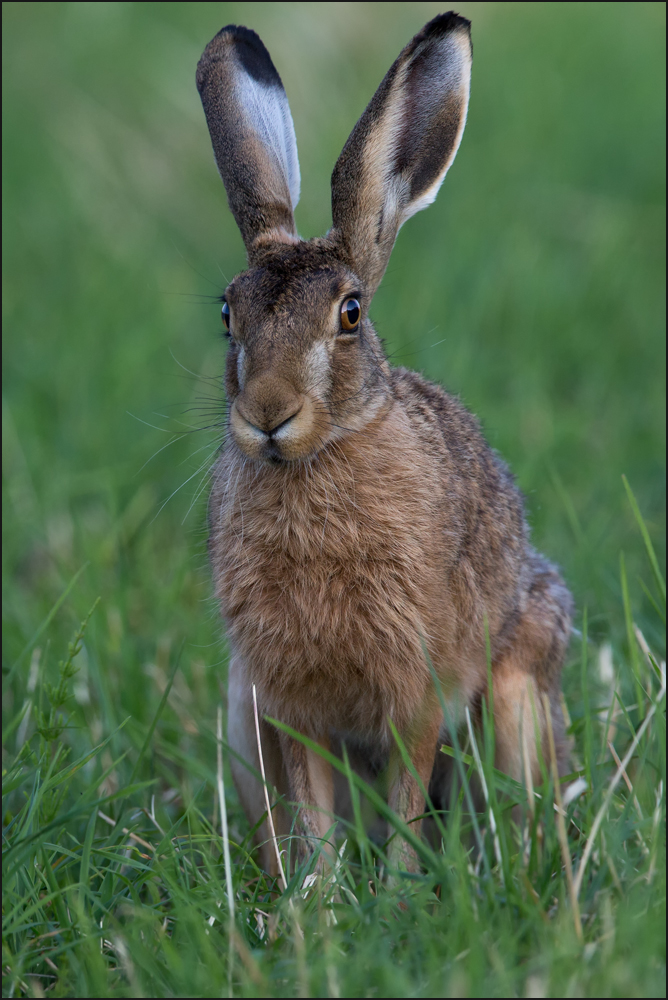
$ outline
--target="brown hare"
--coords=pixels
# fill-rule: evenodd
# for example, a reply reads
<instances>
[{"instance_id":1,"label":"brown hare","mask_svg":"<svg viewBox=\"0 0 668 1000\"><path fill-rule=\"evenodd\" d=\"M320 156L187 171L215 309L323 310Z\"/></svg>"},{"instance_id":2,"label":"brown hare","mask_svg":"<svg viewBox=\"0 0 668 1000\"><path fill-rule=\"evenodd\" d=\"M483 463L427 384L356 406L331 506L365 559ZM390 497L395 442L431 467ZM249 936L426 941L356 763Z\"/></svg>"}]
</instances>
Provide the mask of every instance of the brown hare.
<instances>
[{"instance_id":1,"label":"brown hare","mask_svg":"<svg viewBox=\"0 0 668 1000\"><path fill-rule=\"evenodd\" d=\"M197 68L197 80L217 164L247 250L248 268L232 281L223 296L223 320L229 337L225 381L229 415L226 443L214 468L209 510L211 565L230 646L228 735L235 783L251 825L266 812L263 787L241 760L259 769L251 686L256 685L260 714L282 721L325 748L347 741L389 761L389 803L407 823L424 813L422 788L395 748L391 719L425 788L440 758L439 732L447 732L431 666L457 719L466 705L477 722L488 685L485 629L490 639L497 766L518 779L539 779L537 740L545 741L544 693L548 697L562 774L568 758L560 700L560 674L571 628L571 598L557 570L530 546L521 496L506 466L484 441L477 420L454 398L416 373L389 365L368 314L401 224L433 201L459 146L467 114L471 61L470 22L451 11L431 20L400 53L347 140L332 175L332 229L323 237L304 241L297 234L293 212L299 196L300 178L293 122L281 80L260 38L246 27L225 26L207 46ZM268 782L298 807L298 830L309 849L330 830L335 809L332 768L323 758L263 720L261 737ZM265 821L257 830L265 867L276 871ZM404 845L397 858L412 867L417 859ZM290 832L289 816L275 816L279 833Z\"/></svg>"}]
</instances>

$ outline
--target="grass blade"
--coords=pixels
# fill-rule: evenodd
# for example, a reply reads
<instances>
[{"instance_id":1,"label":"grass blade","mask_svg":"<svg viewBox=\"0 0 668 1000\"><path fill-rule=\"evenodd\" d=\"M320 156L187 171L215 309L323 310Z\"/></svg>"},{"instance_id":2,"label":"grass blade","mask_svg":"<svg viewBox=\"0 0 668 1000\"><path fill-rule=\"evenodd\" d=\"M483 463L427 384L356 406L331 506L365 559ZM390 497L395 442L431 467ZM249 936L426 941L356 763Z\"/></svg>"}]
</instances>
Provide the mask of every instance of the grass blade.
<instances>
[{"instance_id":1,"label":"grass blade","mask_svg":"<svg viewBox=\"0 0 668 1000\"><path fill-rule=\"evenodd\" d=\"M75 585L81 575L90 563L86 562L77 572L72 579L24 648L10 670L5 681L6 685L11 682L18 668L27 654L33 647L39 638L50 623Z\"/></svg>"},{"instance_id":2,"label":"grass blade","mask_svg":"<svg viewBox=\"0 0 668 1000\"><path fill-rule=\"evenodd\" d=\"M166 703L178 669L183 648L183 642L176 658L175 664L148 731L136 762L133 768L129 782L130 785L134 780L140 764L152 738L155 729Z\"/></svg>"},{"instance_id":3,"label":"grass blade","mask_svg":"<svg viewBox=\"0 0 668 1000\"><path fill-rule=\"evenodd\" d=\"M638 708L642 716L644 712L645 694L642 686L640 665L630 602L624 554L620 552L620 574L624 612L631 667L633 677Z\"/></svg>"},{"instance_id":4,"label":"grass blade","mask_svg":"<svg viewBox=\"0 0 668 1000\"><path fill-rule=\"evenodd\" d=\"M666 587L664 579L661 573L653 546L645 523L632 490L625 475L621 475L631 507L642 536L655 579L665 607L666 601Z\"/></svg>"},{"instance_id":5,"label":"grass blade","mask_svg":"<svg viewBox=\"0 0 668 1000\"><path fill-rule=\"evenodd\" d=\"M588 861L593 851L597 834L606 815L616 788L625 773L628 766L642 737L647 729L654 714L666 694L665 672L664 674L661 689L656 701L652 703L642 724L635 735L609 786L601 806L592 825L574 882L574 892L576 897L579 895Z\"/></svg>"}]
</instances>

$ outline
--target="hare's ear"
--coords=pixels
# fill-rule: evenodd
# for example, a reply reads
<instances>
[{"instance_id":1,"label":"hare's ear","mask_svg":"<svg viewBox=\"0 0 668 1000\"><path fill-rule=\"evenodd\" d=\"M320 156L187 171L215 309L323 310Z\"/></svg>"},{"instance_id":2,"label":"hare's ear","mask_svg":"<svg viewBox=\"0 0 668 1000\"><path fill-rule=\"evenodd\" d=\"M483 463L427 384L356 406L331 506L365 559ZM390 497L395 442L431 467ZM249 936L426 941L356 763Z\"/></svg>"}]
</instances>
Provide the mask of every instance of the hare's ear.
<instances>
[{"instance_id":1,"label":"hare's ear","mask_svg":"<svg viewBox=\"0 0 668 1000\"><path fill-rule=\"evenodd\" d=\"M465 124L469 93L471 62L470 21L451 12L435 17L409 43L392 66L349 137L332 174L332 209L334 229L348 262L373 292L382 278L399 228L406 219L432 202L457 151Z\"/></svg>"},{"instance_id":2,"label":"hare's ear","mask_svg":"<svg viewBox=\"0 0 668 1000\"><path fill-rule=\"evenodd\" d=\"M293 212L299 198L300 176L294 127L286 95L280 78L264 45L256 33L244 27L231 25L222 29L207 46L197 66L197 85L205 112L217 165L227 192L229 204L249 253L257 239L289 239L297 236Z\"/></svg>"}]
</instances>

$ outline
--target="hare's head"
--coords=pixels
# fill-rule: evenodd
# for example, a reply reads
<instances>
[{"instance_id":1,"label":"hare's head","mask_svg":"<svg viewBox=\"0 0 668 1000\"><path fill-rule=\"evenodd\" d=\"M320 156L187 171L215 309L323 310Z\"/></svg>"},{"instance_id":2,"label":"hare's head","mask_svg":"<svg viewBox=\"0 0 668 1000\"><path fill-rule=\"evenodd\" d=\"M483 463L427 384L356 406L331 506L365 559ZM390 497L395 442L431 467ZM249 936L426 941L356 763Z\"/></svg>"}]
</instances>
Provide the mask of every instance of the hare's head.
<instances>
[{"instance_id":1,"label":"hare's head","mask_svg":"<svg viewBox=\"0 0 668 1000\"><path fill-rule=\"evenodd\" d=\"M471 57L469 22L452 12L435 18L406 46L388 72L347 141L332 174L332 229L322 238L305 241L298 238L293 212L299 198L300 178L294 129L285 91L267 51L256 33L242 27L227 26L209 43L198 65L197 80L218 167L227 191L229 203L245 243L249 267L232 281L225 293L222 316L230 338L226 375L231 431L237 446L249 457L275 463L311 457L333 440L362 427L381 413L388 402L387 363L368 316L369 305L384 272L399 228L407 218L432 202L457 151L465 123L469 89Z\"/></svg>"}]
</instances>

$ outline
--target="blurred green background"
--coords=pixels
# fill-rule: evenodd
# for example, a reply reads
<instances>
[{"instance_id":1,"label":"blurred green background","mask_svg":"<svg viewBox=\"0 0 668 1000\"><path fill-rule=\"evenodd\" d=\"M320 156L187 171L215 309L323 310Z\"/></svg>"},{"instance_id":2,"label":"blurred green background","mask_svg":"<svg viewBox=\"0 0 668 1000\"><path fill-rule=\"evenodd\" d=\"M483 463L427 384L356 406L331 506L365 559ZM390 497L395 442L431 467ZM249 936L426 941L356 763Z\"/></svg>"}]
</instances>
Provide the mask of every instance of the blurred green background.
<instances>
[{"instance_id":1,"label":"blurred green background","mask_svg":"<svg viewBox=\"0 0 668 1000\"><path fill-rule=\"evenodd\" d=\"M3 3L4 99L4 338L3 395L5 663L12 664L75 572L87 564L48 634L65 639L99 594L103 597L82 653L78 700L95 735L130 714L138 725L150 717L172 650L184 647L176 684L174 740L187 740L214 711L225 648L210 591L205 545L206 470L220 438L224 354L218 305L210 301L245 264L242 243L226 205L195 85L195 65L206 43L223 24L236 21L257 29L271 53L291 99L302 168L302 199L295 213L302 236L323 233L330 225L329 175L348 134L399 49L443 6L432 3L77 3ZM442 382L480 416L489 440L509 462L525 492L536 545L561 564L580 609L587 604L594 637L622 642L618 556L623 549L633 578L644 559L620 477L626 472L658 547L664 538L664 3L462 3L458 9L473 21L474 59L471 105L464 141L436 203L405 225L371 313L393 359ZM21 698L30 670L25 658L12 696ZM56 657L41 643L47 671Z\"/></svg>"}]
</instances>

